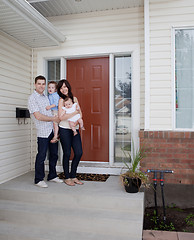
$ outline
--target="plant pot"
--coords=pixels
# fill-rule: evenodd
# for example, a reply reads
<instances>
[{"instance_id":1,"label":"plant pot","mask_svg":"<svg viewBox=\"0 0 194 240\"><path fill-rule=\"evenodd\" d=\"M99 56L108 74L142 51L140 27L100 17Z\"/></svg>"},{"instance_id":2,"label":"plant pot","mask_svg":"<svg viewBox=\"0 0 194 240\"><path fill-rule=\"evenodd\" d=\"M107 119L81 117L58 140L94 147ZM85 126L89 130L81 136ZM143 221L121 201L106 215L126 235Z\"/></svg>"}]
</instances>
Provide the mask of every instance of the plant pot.
<instances>
[{"instance_id":1,"label":"plant pot","mask_svg":"<svg viewBox=\"0 0 194 240\"><path fill-rule=\"evenodd\" d=\"M124 184L124 185L126 192L131 193L135 193L139 192L139 189L141 185L141 179L137 178L124 177L124 181L125 183L127 182L128 184Z\"/></svg>"}]
</instances>

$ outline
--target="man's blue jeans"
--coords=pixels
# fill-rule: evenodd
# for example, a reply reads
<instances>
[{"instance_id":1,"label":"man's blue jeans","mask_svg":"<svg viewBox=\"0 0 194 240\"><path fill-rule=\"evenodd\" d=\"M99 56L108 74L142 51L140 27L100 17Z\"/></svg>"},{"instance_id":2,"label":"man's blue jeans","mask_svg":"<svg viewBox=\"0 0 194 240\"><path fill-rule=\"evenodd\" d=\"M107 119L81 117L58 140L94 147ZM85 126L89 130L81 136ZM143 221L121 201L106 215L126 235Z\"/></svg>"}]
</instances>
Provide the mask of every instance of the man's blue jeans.
<instances>
[{"instance_id":1,"label":"man's blue jeans","mask_svg":"<svg viewBox=\"0 0 194 240\"><path fill-rule=\"evenodd\" d=\"M50 141L53 137L54 136L53 131L49 136L48 138L44 138L38 137L37 140L38 148L38 152L36 156L35 169L35 179L34 181L36 185L38 182L43 180L45 176L44 163L44 162L46 158L47 150L49 150L49 158L48 156L49 162L49 173L47 179L48 181L56 177L57 177L56 169L56 165L58 158L58 143L50 143Z\"/></svg>"},{"instance_id":2,"label":"man's blue jeans","mask_svg":"<svg viewBox=\"0 0 194 240\"><path fill-rule=\"evenodd\" d=\"M60 138L61 143L63 151L63 166L65 177L65 179L71 178L75 178L76 176L77 168L83 152L82 151L82 144L80 135L79 131L77 131L78 133L77 135L73 136L73 132L71 129L59 128ZM71 166L71 169L69 173L69 163L71 151L71 147L73 149L74 155Z\"/></svg>"}]
</instances>

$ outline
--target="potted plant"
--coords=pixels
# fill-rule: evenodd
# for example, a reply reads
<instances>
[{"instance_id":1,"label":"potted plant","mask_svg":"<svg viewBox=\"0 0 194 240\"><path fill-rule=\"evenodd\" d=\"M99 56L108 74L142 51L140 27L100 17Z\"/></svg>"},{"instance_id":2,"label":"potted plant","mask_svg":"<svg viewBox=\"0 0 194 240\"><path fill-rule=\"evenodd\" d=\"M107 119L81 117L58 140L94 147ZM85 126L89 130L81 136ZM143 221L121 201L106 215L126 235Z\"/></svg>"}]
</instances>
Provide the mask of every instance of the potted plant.
<instances>
[{"instance_id":1,"label":"potted plant","mask_svg":"<svg viewBox=\"0 0 194 240\"><path fill-rule=\"evenodd\" d=\"M143 159L146 155L146 149L143 147L139 148L135 152L133 140L132 143L133 150L132 148L132 154L127 154L129 155L128 157L124 151L124 153L127 160L124 160L124 161L126 172L122 173L121 175L121 179L126 191L127 192L131 193L135 193L139 191L141 185L148 186L148 177L145 173L140 170L139 169L139 164Z\"/></svg>"}]
</instances>

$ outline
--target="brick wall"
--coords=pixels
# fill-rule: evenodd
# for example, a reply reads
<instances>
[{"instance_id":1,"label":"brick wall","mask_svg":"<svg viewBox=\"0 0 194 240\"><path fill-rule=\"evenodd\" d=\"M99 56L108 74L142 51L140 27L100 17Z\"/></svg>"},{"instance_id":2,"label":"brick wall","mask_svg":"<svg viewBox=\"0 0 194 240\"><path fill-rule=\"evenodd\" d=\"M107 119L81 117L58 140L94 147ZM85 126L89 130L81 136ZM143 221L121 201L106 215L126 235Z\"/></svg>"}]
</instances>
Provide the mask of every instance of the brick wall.
<instances>
[{"instance_id":1,"label":"brick wall","mask_svg":"<svg viewBox=\"0 0 194 240\"><path fill-rule=\"evenodd\" d=\"M177 183L186 184L194 184L194 132L187 132L165 131L148 131L140 130L139 134L140 140L140 146L146 147L147 151L146 157L141 163L141 170L146 171L149 169L172 170L175 172L172 174L168 173L164 175L165 182L170 183L179 184ZM152 173L150 173L150 177L153 177Z\"/></svg>"}]
</instances>

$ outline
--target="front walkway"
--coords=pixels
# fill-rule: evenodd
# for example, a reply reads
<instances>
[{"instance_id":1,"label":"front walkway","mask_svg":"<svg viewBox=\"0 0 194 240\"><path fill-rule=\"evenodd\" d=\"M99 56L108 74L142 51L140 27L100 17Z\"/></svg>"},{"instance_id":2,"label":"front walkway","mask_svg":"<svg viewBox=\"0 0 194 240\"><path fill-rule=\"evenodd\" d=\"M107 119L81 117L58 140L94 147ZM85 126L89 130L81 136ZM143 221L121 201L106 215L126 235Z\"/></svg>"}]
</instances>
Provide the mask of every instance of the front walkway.
<instances>
[{"instance_id":1,"label":"front walkway","mask_svg":"<svg viewBox=\"0 0 194 240\"><path fill-rule=\"evenodd\" d=\"M148 230L144 230L143 233L143 240L194 240L194 233L178 232L161 231Z\"/></svg>"}]
</instances>

